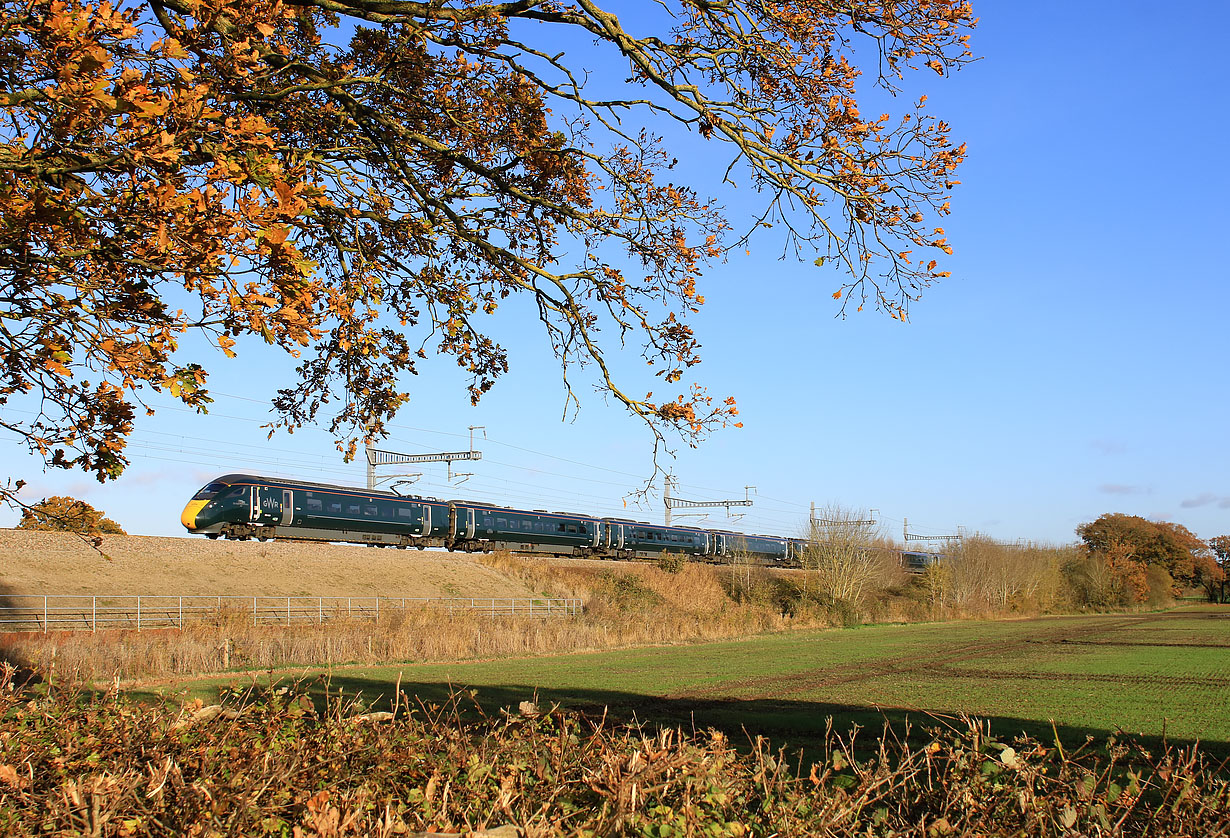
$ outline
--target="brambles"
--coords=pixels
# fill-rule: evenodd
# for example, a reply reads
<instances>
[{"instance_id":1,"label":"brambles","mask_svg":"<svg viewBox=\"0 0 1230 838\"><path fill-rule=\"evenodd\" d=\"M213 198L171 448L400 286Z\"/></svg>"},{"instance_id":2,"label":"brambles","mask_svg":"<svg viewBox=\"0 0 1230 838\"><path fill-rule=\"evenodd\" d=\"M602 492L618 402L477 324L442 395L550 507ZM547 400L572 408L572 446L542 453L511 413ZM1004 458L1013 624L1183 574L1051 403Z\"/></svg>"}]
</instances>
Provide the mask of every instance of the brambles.
<instances>
[{"instance_id":1,"label":"brambles","mask_svg":"<svg viewBox=\"0 0 1230 838\"><path fill-rule=\"evenodd\" d=\"M615 725L593 717L541 707L542 712L484 717L464 693L441 705L416 706L403 696L385 707L361 708L336 695L321 708L294 689L231 693L220 707L144 707L114 695L83 696L57 690L32 702L4 682L0 694L0 831L7 835L88 833L103 836L209 834L393 835L513 826L526 836L636 836L896 835L906 838L1080 834L1106 836L1218 835L1230 827L1230 795L1225 777L1196 747L1147 750L1129 739L1106 742L1106 755L1025 738L998 742L976 720L938 726L910 742L887 729L878 737L828 735L814 753L790 757L759 736L738 750L723 734Z\"/></svg>"}]
</instances>

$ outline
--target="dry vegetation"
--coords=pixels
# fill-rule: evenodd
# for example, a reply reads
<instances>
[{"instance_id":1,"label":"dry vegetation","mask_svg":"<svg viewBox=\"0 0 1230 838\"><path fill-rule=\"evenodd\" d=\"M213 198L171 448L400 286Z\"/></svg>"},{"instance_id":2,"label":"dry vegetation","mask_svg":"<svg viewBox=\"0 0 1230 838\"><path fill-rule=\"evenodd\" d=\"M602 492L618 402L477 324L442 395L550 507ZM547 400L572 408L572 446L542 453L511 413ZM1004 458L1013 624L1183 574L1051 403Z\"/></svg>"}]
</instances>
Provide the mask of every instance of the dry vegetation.
<instances>
[{"instance_id":1,"label":"dry vegetation","mask_svg":"<svg viewBox=\"0 0 1230 838\"><path fill-rule=\"evenodd\" d=\"M73 534L0 529L0 595L31 594L253 595L372 596L531 596L537 592L467 557L434 551L408 551L313 543L212 541L202 538L177 538L138 536L105 536L101 549L106 558L94 550L87 541Z\"/></svg>"},{"instance_id":2,"label":"dry vegetation","mask_svg":"<svg viewBox=\"0 0 1230 838\"><path fill-rule=\"evenodd\" d=\"M828 735L812 754L788 756L757 737L738 750L718 731L694 733L610 724L604 719L522 705L521 712L488 719L459 711L457 698L444 706L414 706L403 694L391 707L363 713L336 701L323 708L286 687L260 696L230 694L221 706L176 708L133 704L113 694L86 697L59 690L32 701L0 678L0 831L7 835L289 835L302 836L474 834L529 838L556 836L897 836L904 838L1043 835L1104 836L1224 836L1230 828L1230 789L1216 767L1195 748L1149 750L1129 740L1076 751L1026 738L998 742L977 722L945 726L908 739L887 730L878 738Z\"/></svg>"},{"instance_id":3,"label":"dry vegetation","mask_svg":"<svg viewBox=\"0 0 1230 838\"><path fill-rule=\"evenodd\" d=\"M348 663L451 661L607 649L643 644L700 642L796 628L878 622L1025 615L1098 606L1085 595L1098 558L1072 548L1003 545L975 535L949 551L950 559L915 577L901 571L892 544L869 541L865 557L845 539L834 550L816 549L806 570L768 570L743 563L723 567L676 561L645 563L528 559L501 554L455 557L451 555L336 546L127 537L107 538L108 562L72 535L0 532L7 557L3 586L10 592L128 590L145 592L300 594L551 596L583 599L586 613L574 618L499 617L392 610L382 612L380 620L334 620L323 626L254 626L244 617L223 615L178 630L7 636L3 654L17 665L89 680L138 680L171 675ZM1149 605L1165 604L1171 584L1165 576Z\"/></svg>"},{"instance_id":4,"label":"dry vegetation","mask_svg":"<svg viewBox=\"0 0 1230 838\"><path fill-rule=\"evenodd\" d=\"M433 611L384 611L378 624L368 620L334 620L322 626L253 626L249 618L224 616L176 630L133 632L8 635L5 653L12 662L76 679L105 680L302 665L390 661L443 661L590 650L645 644L704 641L829 623L827 612L805 596L789 575L756 568L743 584L735 584L729 569L689 563L672 573L649 564L547 561L497 554L461 561L472 566L475 578L497 577L509 588L554 596L579 597L587 603L580 617L528 618L454 614L445 618Z\"/></svg>"}]
</instances>

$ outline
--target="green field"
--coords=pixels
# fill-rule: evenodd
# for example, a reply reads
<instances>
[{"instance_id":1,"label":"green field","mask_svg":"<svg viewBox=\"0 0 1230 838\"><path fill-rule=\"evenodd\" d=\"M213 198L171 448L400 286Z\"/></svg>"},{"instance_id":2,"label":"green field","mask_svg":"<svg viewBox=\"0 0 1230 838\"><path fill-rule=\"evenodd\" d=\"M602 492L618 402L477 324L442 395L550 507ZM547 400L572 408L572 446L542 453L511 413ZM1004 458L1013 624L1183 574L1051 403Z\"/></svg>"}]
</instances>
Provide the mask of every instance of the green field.
<instances>
[{"instance_id":1,"label":"green field","mask_svg":"<svg viewBox=\"0 0 1230 838\"><path fill-rule=\"evenodd\" d=\"M493 709L529 699L595 710L607 708L617 717L700 728L713 726L803 743L823 731L830 718L840 731L855 723L878 730L884 722L930 724L963 713L990 719L994 734L1007 738L1021 731L1050 738L1052 719L1064 740L1103 739L1118 729L1142 736L1230 743L1230 607L1200 606L1159 613L1040 618L1014 621L872 626L852 629L787 633L705 645L659 647L537 658L449 664L337 667L327 674L328 690L362 694L370 708L385 703L399 681L403 692L436 702L458 687L474 688L482 705ZM235 678L180 685L204 698ZM323 674L316 669L293 674L314 679ZM326 689L322 678L313 689Z\"/></svg>"}]
</instances>

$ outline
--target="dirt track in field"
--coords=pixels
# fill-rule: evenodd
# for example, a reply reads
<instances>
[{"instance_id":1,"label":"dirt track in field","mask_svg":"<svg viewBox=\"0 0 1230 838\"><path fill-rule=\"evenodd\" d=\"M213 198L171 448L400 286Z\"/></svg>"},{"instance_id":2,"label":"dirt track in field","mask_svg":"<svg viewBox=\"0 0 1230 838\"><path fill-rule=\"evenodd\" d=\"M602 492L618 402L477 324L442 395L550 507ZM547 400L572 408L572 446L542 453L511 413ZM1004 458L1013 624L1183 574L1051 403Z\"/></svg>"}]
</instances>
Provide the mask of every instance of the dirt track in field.
<instances>
[{"instance_id":1,"label":"dirt track in field","mask_svg":"<svg viewBox=\"0 0 1230 838\"><path fill-rule=\"evenodd\" d=\"M989 656L1007 656L1016 651L1038 644L1097 643L1083 639L1124 628L1194 617L1189 613L1159 613L1114 619L1098 618L1047 618L1024 621L1018 625L1029 624L1029 631L999 639L981 639L966 644L946 645L933 651L913 650L908 654L869 662L857 661L823 667L812 671L727 681L702 690L690 690L671 695L672 699L704 699L739 691L741 699L781 699L839 685L867 681L881 677L916 673L932 675L941 670L949 676L971 675L978 678L1056 680L1102 680L1127 683L1164 682L1179 686L1230 687L1230 678L1176 678L1169 680L1164 676L1083 675L1040 673L1023 675L1015 670L1004 673L991 670L961 668L959 664Z\"/></svg>"},{"instance_id":2,"label":"dirt track in field","mask_svg":"<svg viewBox=\"0 0 1230 838\"><path fill-rule=\"evenodd\" d=\"M101 548L107 559L78 536L0 528L0 597L18 595L73 594L351 596L444 597L523 597L535 595L523 583L460 554L437 551L399 550L311 543L211 541L202 537L107 536Z\"/></svg>"}]
</instances>

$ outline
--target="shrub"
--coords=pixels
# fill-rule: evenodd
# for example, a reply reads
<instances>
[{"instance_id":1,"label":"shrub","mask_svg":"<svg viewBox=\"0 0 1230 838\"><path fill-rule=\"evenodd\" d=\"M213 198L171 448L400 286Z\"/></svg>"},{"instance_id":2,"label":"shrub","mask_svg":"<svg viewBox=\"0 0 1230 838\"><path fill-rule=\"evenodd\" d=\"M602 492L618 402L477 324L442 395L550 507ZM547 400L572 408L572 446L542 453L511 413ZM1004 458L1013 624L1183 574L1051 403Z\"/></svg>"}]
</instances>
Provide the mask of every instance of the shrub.
<instances>
[{"instance_id":1,"label":"shrub","mask_svg":"<svg viewBox=\"0 0 1230 838\"><path fill-rule=\"evenodd\" d=\"M661 605L663 601L661 595L646 586L642 580L633 574L619 574L607 571L601 577L601 583L595 591L595 596L599 598L619 612L642 612Z\"/></svg>"},{"instance_id":2,"label":"shrub","mask_svg":"<svg viewBox=\"0 0 1230 838\"><path fill-rule=\"evenodd\" d=\"M70 532L85 535L115 534L126 535L122 527L86 502L65 496L52 496L23 509L18 529L42 531Z\"/></svg>"},{"instance_id":3,"label":"shrub","mask_svg":"<svg viewBox=\"0 0 1230 838\"><path fill-rule=\"evenodd\" d=\"M656 562L656 566L661 570L667 573L675 574L681 571L685 567L688 562L687 556L680 554L670 554L664 551L659 556Z\"/></svg>"}]
</instances>

